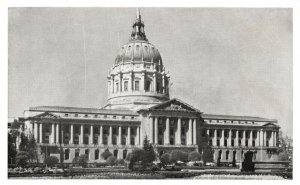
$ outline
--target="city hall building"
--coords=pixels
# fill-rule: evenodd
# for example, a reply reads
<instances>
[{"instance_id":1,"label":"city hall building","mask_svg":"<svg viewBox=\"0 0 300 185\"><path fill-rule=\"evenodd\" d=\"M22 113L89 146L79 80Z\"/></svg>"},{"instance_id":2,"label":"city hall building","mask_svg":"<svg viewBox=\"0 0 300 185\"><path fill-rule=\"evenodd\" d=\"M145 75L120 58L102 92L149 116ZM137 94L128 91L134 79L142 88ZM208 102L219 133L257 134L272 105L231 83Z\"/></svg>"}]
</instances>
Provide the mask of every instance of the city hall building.
<instances>
[{"instance_id":1,"label":"city hall building","mask_svg":"<svg viewBox=\"0 0 300 185\"><path fill-rule=\"evenodd\" d=\"M276 120L256 117L219 115L206 114L181 100L169 98L170 76L166 72L161 56L156 47L149 42L145 34L144 25L138 10L136 19L133 23L131 37L128 43L122 46L107 77L107 104L102 108L88 108L49 106L32 107L24 111L25 133L34 137L39 147L38 153L41 160L50 155L57 155L57 148L63 149L64 162L69 163L76 157L82 154L87 154L90 162L102 162L101 153L108 149L111 153L119 159L124 159L132 150L143 146L143 140L147 137L153 145L158 155L177 149L188 152L197 151L201 154L205 154L207 148L211 149L214 161L229 162L235 160L239 162L243 153L249 151L253 152L253 159L259 161L276 160L276 154L278 143L278 135L279 127Z\"/></svg>"}]
</instances>

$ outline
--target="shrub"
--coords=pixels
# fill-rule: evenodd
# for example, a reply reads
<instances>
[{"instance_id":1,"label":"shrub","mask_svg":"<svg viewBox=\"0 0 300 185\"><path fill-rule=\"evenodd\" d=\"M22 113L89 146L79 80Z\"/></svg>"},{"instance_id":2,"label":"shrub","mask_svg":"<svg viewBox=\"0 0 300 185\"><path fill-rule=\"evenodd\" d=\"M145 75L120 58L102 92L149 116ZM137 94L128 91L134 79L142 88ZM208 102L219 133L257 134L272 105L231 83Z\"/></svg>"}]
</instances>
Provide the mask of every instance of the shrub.
<instances>
[{"instance_id":1,"label":"shrub","mask_svg":"<svg viewBox=\"0 0 300 185\"><path fill-rule=\"evenodd\" d=\"M113 155L107 148L101 155L101 157L105 160L106 160L111 156Z\"/></svg>"},{"instance_id":2,"label":"shrub","mask_svg":"<svg viewBox=\"0 0 300 185\"><path fill-rule=\"evenodd\" d=\"M88 156L86 154L82 154L84 155L80 155L79 157L74 158L72 162L73 164L77 164L83 167L86 167L87 165L88 160Z\"/></svg>"},{"instance_id":3,"label":"shrub","mask_svg":"<svg viewBox=\"0 0 300 185\"><path fill-rule=\"evenodd\" d=\"M116 157L112 156L111 156L107 158L106 163L111 166L115 165L117 162L117 161Z\"/></svg>"},{"instance_id":4,"label":"shrub","mask_svg":"<svg viewBox=\"0 0 300 185\"><path fill-rule=\"evenodd\" d=\"M29 159L29 155L28 152L22 151L21 150L18 154L17 152L16 159L17 166L25 167Z\"/></svg>"},{"instance_id":5,"label":"shrub","mask_svg":"<svg viewBox=\"0 0 300 185\"><path fill-rule=\"evenodd\" d=\"M132 153L128 153L125 160L128 161L130 161L132 159L133 155Z\"/></svg>"},{"instance_id":6,"label":"shrub","mask_svg":"<svg viewBox=\"0 0 300 185\"><path fill-rule=\"evenodd\" d=\"M117 164L121 166L125 165L125 160L123 159L118 159L117 162Z\"/></svg>"},{"instance_id":7,"label":"shrub","mask_svg":"<svg viewBox=\"0 0 300 185\"><path fill-rule=\"evenodd\" d=\"M58 163L59 161L59 159L57 157L53 156L48 156L50 157L47 157L44 161L45 164L51 167L52 166Z\"/></svg>"},{"instance_id":8,"label":"shrub","mask_svg":"<svg viewBox=\"0 0 300 185\"><path fill-rule=\"evenodd\" d=\"M195 151L194 151L190 153L189 152L188 159L190 161L197 161L201 160L201 156L199 152Z\"/></svg>"},{"instance_id":9,"label":"shrub","mask_svg":"<svg viewBox=\"0 0 300 185\"><path fill-rule=\"evenodd\" d=\"M188 157L188 154L185 152L183 152L179 150L173 150L171 153L171 160L172 162L183 161L187 161Z\"/></svg>"},{"instance_id":10,"label":"shrub","mask_svg":"<svg viewBox=\"0 0 300 185\"><path fill-rule=\"evenodd\" d=\"M163 153L165 154L162 154L161 159L160 159L162 164L165 165L171 163L171 154L167 153Z\"/></svg>"}]
</instances>

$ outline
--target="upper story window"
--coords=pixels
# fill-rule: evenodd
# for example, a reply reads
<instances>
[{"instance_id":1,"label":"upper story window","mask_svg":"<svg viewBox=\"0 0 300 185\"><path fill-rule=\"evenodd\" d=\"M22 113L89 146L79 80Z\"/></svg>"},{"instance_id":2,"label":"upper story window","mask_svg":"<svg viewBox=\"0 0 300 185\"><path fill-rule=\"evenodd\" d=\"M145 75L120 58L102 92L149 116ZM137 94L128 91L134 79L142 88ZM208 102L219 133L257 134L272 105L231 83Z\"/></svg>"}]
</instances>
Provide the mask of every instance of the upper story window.
<instances>
[{"instance_id":1,"label":"upper story window","mask_svg":"<svg viewBox=\"0 0 300 185\"><path fill-rule=\"evenodd\" d=\"M128 81L124 81L124 91L128 91Z\"/></svg>"},{"instance_id":2,"label":"upper story window","mask_svg":"<svg viewBox=\"0 0 300 185\"><path fill-rule=\"evenodd\" d=\"M65 113L65 117L68 117L68 115L69 114Z\"/></svg>"},{"instance_id":3,"label":"upper story window","mask_svg":"<svg viewBox=\"0 0 300 185\"><path fill-rule=\"evenodd\" d=\"M77 113L73 116L78 117L78 114Z\"/></svg>"},{"instance_id":4,"label":"upper story window","mask_svg":"<svg viewBox=\"0 0 300 185\"><path fill-rule=\"evenodd\" d=\"M135 81L135 91L139 91L140 87L139 88L139 84L140 86L139 81Z\"/></svg>"},{"instance_id":5,"label":"upper story window","mask_svg":"<svg viewBox=\"0 0 300 185\"><path fill-rule=\"evenodd\" d=\"M84 117L87 118L88 116L88 114L85 114Z\"/></svg>"},{"instance_id":6,"label":"upper story window","mask_svg":"<svg viewBox=\"0 0 300 185\"><path fill-rule=\"evenodd\" d=\"M114 114L113 119L116 119L116 116Z\"/></svg>"}]
</instances>

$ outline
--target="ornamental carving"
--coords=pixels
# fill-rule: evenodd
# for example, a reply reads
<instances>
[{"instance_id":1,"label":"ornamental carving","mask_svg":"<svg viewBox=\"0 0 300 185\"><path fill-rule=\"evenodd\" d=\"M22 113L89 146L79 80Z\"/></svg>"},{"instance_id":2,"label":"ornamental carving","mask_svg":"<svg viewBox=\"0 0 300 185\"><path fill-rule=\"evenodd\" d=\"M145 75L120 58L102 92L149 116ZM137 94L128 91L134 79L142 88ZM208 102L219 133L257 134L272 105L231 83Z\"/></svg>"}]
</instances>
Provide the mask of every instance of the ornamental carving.
<instances>
[{"instance_id":1,"label":"ornamental carving","mask_svg":"<svg viewBox=\"0 0 300 185\"><path fill-rule=\"evenodd\" d=\"M181 110L185 111L187 110L183 108L182 105L171 104L170 106L165 108L167 110Z\"/></svg>"}]
</instances>

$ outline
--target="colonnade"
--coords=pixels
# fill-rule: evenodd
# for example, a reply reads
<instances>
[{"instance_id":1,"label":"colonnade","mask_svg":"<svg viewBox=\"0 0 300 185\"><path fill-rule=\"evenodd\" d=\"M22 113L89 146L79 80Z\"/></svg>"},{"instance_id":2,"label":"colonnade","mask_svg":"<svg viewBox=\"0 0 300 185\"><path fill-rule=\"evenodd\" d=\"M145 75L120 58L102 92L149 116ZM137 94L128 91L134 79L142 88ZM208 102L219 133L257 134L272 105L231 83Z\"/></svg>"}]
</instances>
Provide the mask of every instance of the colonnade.
<instances>
[{"instance_id":1,"label":"colonnade","mask_svg":"<svg viewBox=\"0 0 300 185\"><path fill-rule=\"evenodd\" d=\"M162 118L164 117L158 117L153 116L149 117L149 139L151 143L156 144L160 144L159 141L159 129L163 129L163 136L162 134L163 140L163 145L182 145L182 135L186 135L186 145L193 145L197 144L196 129L196 119L192 118L186 118L176 117L178 118L172 117L173 118L169 117ZM185 134L181 134L182 126L182 122L184 118L187 122L188 121L187 125L187 129ZM170 142L170 139L173 138L170 133L170 128L175 128L173 129L177 131L173 134L174 136L175 142L173 143ZM174 125L169 124L172 118L173 124ZM159 123L160 125L161 128L159 128ZM160 119L160 124L159 122Z\"/></svg>"},{"instance_id":2,"label":"colonnade","mask_svg":"<svg viewBox=\"0 0 300 185\"><path fill-rule=\"evenodd\" d=\"M278 142L278 131L276 130L267 130L261 129L257 130L247 129L248 130L242 129L233 129L213 128L207 128L207 133L206 133L210 138L212 141L212 146L242 146L247 147L264 146L268 146L272 147L277 146ZM225 130L229 132L228 133L226 137L225 136ZM218 133L218 131L222 133L218 136L217 131ZM248 132L249 133L247 137L246 136L246 132ZM213 134L209 133L213 131ZM241 132L243 134L238 134ZM255 135L253 134L256 133ZM234 135L235 137L232 136ZM231 143L233 142L234 144Z\"/></svg>"},{"instance_id":3,"label":"colonnade","mask_svg":"<svg viewBox=\"0 0 300 185\"><path fill-rule=\"evenodd\" d=\"M103 135L104 136L104 127L108 127L107 140L107 145L113 145L113 128L117 129L117 145L122 145L122 136L125 135L126 139L126 145L131 145L131 138L134 137L134 144L140 144L140 126L116 125L99 125L89 124L91 125L85 124L68 124L48 123L44 123L34 122L33 133L35 140L39 143L44 143L44 138L46 134L49 134L49 144L59 144L60 138L64 138L65 133L62 130L61 126L68 125L69 131L69 140L68 144L74 144L74 135L75 137L74 129L75 125L80 127L79 138L79 144L84 144L84 138L85 134L90 134L89 135L89 139L88 144L91 145L95 144L94 141L94 127L99 127L99 134L97 134L97 140L98 138L97 144L104 145ZM46 124L50 125L49 133L44 132L44 128ZM89 132L85 133L84 127L89 127ZM134 135L131 133L131 129L135 129L135 134ZM126 129L125 134L122 134L122 129ZM64 143L63 140L60 142Z\"/></svg>"}]
</instances>

